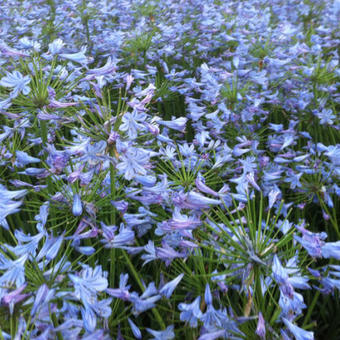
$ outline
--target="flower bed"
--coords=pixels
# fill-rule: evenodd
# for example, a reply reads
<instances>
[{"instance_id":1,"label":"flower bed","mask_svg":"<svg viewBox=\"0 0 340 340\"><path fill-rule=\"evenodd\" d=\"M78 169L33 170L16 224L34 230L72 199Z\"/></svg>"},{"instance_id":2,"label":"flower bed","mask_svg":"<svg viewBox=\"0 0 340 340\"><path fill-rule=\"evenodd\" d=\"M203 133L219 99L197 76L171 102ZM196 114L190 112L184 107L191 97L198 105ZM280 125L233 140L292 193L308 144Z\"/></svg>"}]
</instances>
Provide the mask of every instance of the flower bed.
<instances>
[{"instance_id":1,"label":"flower bed","mask_svg":"<svg viewBox=\"0 0 340 340\"><path fill-rule=\"evenodd\" d=\"M226 1L101 0L97 1L9 0L0 5L0 339L159 339L340 339L339 303L340 275L340 99L339 36L340 2L320 0Z\"/></svg>"}]
</instances>

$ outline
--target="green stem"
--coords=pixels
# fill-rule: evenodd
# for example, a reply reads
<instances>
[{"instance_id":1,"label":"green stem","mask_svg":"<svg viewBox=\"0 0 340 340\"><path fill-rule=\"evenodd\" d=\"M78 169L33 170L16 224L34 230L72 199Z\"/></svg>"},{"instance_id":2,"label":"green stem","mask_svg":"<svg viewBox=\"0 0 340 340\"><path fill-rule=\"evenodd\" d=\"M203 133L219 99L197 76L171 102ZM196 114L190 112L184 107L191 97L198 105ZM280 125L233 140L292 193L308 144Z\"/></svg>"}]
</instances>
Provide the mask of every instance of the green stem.
<instances>
[{"instance_id":1,"label":"green stem","mask_svg":"<svg viewBox=\"0 0 340 340\"><path fill-rule=\"evenodd\" d=\"M317 196L322 208L323 208L329 217L331 222L336 232L338 237L340 238L340 233L339 228L337 222L336 216L332 216L332 215L329 210L326 203L322 200L318 192L317 195Z\"/></svg>"},{"instance_id":2,"label":"green stem","mask_svg":"<svg viewBox=\"0 0 340 340\"><path fill-rule=\"evenodd\" d=\"M110 286L114 288L115 274L115 265L116 251L113 247L110 251ZM116 200L115 199L115 170L113 166L112 162L110 162L110 192L112 201ZM116 215L115 217L116 212L114 208L111 213L111 224L115 226L116 220ZM111 147L109 152L111 157L114 157L114 147Z\"/></svg>"},{"instance_id":3,"label":"green stem","mask_svg":"<svg viewBox=\"0 0 340 340\"><path fill-rule=\"evenodd\" d=\"M312 314L312 313L317 301L320 294L320 291L317 291L316 294L315 294L311 304L309 306L308 311L303 323L302 327L306 326L307 325Z\"/></svg>"},{"instance_id":4,"label":"green stem","mask_svg":"<svg viewBox=\"0 0 340 340\"><path fill-rule=\"evenodd\" d=\"M47 130L47 126L46 121L42 120L40 123L41 129L41 134L42 140L44 147L47 143L47 137L48 133Z\"/></svg>"},{"instance_id":5,"label":"green stem","mask_svg":"<svg viewBox=\"0 0 340 340\"><path fill-rule=\"evenodd\" d=\"M10 318L10 327L11 339L14 339L15 337L16 329L15 331L15 327L14 318L13 313Z\"/></svg>"},{"instance_id":6,"label":"green stem","mask_svg":"<svg viewBox=\"0 0 340 340\"><path fill-rule=\"evenodd\" d=\"M52 313L52 320L54 327L57 327L58 325L57 319L55 313ZM59 332L58 330L57 335L58 340L62 340L64 339L60 331Z\"/></svg>"}]
</instances>

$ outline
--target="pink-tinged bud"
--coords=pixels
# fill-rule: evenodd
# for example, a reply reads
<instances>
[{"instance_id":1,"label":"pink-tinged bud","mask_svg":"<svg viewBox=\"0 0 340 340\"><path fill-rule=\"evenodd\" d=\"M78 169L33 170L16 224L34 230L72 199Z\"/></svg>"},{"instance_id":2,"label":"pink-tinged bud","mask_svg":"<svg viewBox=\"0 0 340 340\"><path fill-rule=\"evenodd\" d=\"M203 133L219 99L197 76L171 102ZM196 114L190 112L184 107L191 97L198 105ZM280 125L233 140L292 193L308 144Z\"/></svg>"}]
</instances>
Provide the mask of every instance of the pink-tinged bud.
<instances>
[{"instance_id":1,"label":"pink-tinged bud","mask_svg":"<svg viewBox=\"0 0 340 340\"><path fill-rule=\"evenodd\" d=\"M126 89L127 91L130 87L134 79L132 75L127 75L126 80Z\"/></svg>"},{"instance_id":2,"label":"pink-tinged bud","mask_svg":"<svg viewBox=\"0 0 340 340\"><path fill-rule=\"evenodd\" d=\"M220 196L219 195L216 191L213 190L203 183L202 179L203 179L200 175L197 179L196 177L195 183L196 187L202 192L212 195L216 197Z\"/></svg>"},{"instance_id":3,"label":"pink-tinged bud","mask_svg":"<svg viewBox=\"0 0 340 340\"><path fill-rule=\"evenodd\" d=\"M115 131L114 131L112 132L111 132L107 141L107 143L111 145L111 144L115 143L118 138L119 138L119 134Z\"/></svg>"},{"instance_id":4,"label":"pink-tinged bud","mask_svg":"<svg viewBox=\"0 0 340 340\"><path fill-rule=\"evenodd\" d=\"M144 124L150 133L151 133L156 136L159 135L160 131L159 126L155 124L151 124L146 122Z\"/></svg>"},{"instance_id":5,"label":"pink-tinged bud","mask_svg":"<svg viewBox=\"0 0 340 340\"><path fill-rule=\"evenodd\" d=\"M24 284L24 285L13 291L3 296L2 300L1 298L1 303L0 305L4 305L9 307L11 316L13 314L14 306L17 303L23 300L30 295L28 294L21 294L22 291L26 288L27 284Z\"/></svg>"},{"instance_id":6,"label":"pink-tinged bud","mask_svg":"<svg viewBox=\"0 0 340 340\"><path fill-rule=\"evenodd\" d=\"M328 221L330 218L330 216L324 211L322 211L322 213L324 220Z\"/></svg>"},{"instance_id":7,"label":"pink-tinged bud","mask_svg":"<svg viewBox=\"0 0 340 340\"><path fill-rule=\"evenodd\" d=\"M260 339L265 339L266 330L265 327L265 321L261 312L259 312L258 318L258 322L256 330L256 334L260 337L262 338Z\"/></svg>"},{"instance_id":8,"label":"pink-tinged bud","mask_svg":"<svg viewBox=\"0 0 340 340\"><path fill-rule=\"evenodd\" d=\"M67 102L69 103L61 102L53 99L51 100L50 101L48 107L51 108L64 108L74 106L78 104L78 102Z\"/></svg>"}]
</instances>

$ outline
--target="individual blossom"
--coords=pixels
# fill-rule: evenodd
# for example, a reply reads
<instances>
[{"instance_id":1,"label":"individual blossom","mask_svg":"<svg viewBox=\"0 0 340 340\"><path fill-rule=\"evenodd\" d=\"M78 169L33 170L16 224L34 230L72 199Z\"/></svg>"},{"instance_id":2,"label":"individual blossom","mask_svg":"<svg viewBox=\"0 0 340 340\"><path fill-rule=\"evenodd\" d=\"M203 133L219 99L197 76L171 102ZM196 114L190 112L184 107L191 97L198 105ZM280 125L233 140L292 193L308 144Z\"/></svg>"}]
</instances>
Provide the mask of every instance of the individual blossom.
<instances>
[{"instance_id":1,"label":"individual blossom","mask_svg":"<svg viewBox=\"0 0 340 340\"><path fill-rule=\"evenodd\" d=\"M60 57L64 59L67 59L74 62L78 63L84 66L84 65L88 64L90 60L89 58L85 56L86 48L87 47L83 47L80 52L68 54L64 53L65 54L59 54L59 58Z\"/></svg>"},{"instance_id":2,"label":"individual blossom","mask_svg":"<svg viewBox=\"0 0 340 340\"><path fill-rule=\"evenodd\" d=\"M262 339L265 339L266 333L265 325L265 321L261 312L259 312L258 318L258 322L256 330L256 334Z\"/></svg>"},{"instance_id":3,"label":"individual blossom","mask_svg":"<svg viewBox=\"0 0 340 340\"><path fill-rule=\"evenodd\" d=\"M116 62L112 57L108 57L106 64L102 67L98 68L90 69L87 71L87 75L84 80L90 80L95 78L96 77L100 76L109 75L113 74L116 70L117 67Z\"/></svg>"},{"instance_id":4,"label":"individual blossom","mask_svg":"<svg viewBox=\"0 0 340 340\"><path fill-rule=\"evenodd\" d=\"M320 124L323 125L329 125L333 124L333 121L336 117L333 113L332 109L324 109L320 112L315 113L320 120Z\"/></svg>"},{"instance_id":5,"label":"individual blossom","mask_svg":"<svg viewBox=\"0 0 340 340\"><path fill-rule=\"evenodd\" d=\"M5 229L9 229L8 222L7 224L6 218L8 215L13 214L19 211L19 207L21 206L22 202L20 201L14 201L14 199L17 199L23 197L27 192L27 190L23 190L11 191L7 190L6 187L0 184L0 226L4 227Z\"/></svg>"},{"instance_id":6,"label":"individual blossom","mask_svg":"<svg viewBox=\"0 0 340 340\"><path fill-rule=\"evenodd\" d=\"M0 80L0 85L6 87L13 88L11 95L12 98L16 97L21 93L25 94L23 95L28 95L28 94L31 90L29 86L27 85L29 84L31 80L29 76L24 76L18 71L14 71L11 73L7 73L7 75Z\"/></svg>"},{"instance_id":7,"label":"individual blossom","mask_svg":"<svg viewBox=\"0 0 340 340\"><path fill-rule=\"evenodd\" d=\"M25 264L29 254L25 254L16 260L12 260L6 257L0 253L0 271L4 271L0 277L0 286L11 286L15 283L16 287L21 287L25 282Z\"/></svg>"},{"instance_id":8,"label":"individual blossom","mask_svg":"<svg viewBox=\"0 0 340 340\"><path fill-rule=\"evenodd\" d=\"M179 310L181 311L180 316L180 320L183 321L187 321L191 327L197 327L197 323L200 318L202 317L202 313L200 309L200 305L201 297L199 296L190 304L180 303L178 306Z\"/></svg>"},{"instance_id":9,"label":"individual blossom","mask_svg":"<svg viewBox=\"0 0 340 340\"><path fill-rule=\"evenodd\" d=\"M1 302L0 305L4 305L9 307L10 313L12 316L14 309L14 305L19 302L20 302L29 296L29 294L21 294L25 288L26 288L27 284L25 284L13 291L4 295L1 299L0 302Z\"/></svg>"},{"instance_id":10,"label":"individual blossom","mask_svg":"<svg viewBox=\"0 0 340 340\"><path fill-rule=\"evenodd\" d=\"M129 318L128 317L128 321L129 323L134 336L135 336L136 339L142 339L142 335L141 332L134 322Z\"/></svg>"},{"instance_id":11,"label":"individual blossom","mask_svg":"<svg viewBox=\"0 0 340 340\"><path fill-rule=\"evenodd\" d=\"M53 42L48 45L48 52L53 56L57 55L62 49L64 45L64 42L60 39L55 39Z\"/></svg>"},{"instance_id":12,"label":"individual blossom","mask_svg":"<svg viewBox=\"0 0 340 340\"><path fill-rule=\"evenodd\" d=\"M128 274L122 274L120 275L119 288L116 289L112 288L107 288L106 291L108 294L112 296L120 299L124 301L128 301L130 299L130 295L129 288L130 290L130 285L127 285L128 278Z\"/></svg>"},{"instance_id":13,"label":"individual blossom","mask_svg":"<svg viewBox=\"0 0 340 340\"><path fill-rule=\"evenodd\" d=\"M122 118L122 122L119 128L122 131L128 132L127 133L130 140L137 138L138 130L143 130L145 126L139 123L144 121L146 117L146 115L142 113L139 113L135 110L134 109L132 113L128 112L125 113Z\"/></svg>"},{"instance_id":14,"label":"individual blossom","mask_svg":"<svg viewBox=\"0 0 340 340\"><path fill-rule=\"evenodd\" d=\"M149 328L146 328L146 330L154 337L151 339L156 340L170 340L175 338L175 335L173 330L175 326L171 325L164 330L162 331L156 331Z\"/></svg>"},{"instance_id":15,"label":"individual blossom","mask_svg":"<svg viewBox=\"0 0 340 340\"><path fill-rule=\"evenodd\" d=\"M82 214L83 210L81 199L80 195L77 193L76 192L73 196L72 214L75 216L80 216Z\"/></svg>"},{"instance_id":16,"label":"individual blossom","mask_svg":"<svg viewBox=\"0 0 340 340\"><path fill-rule=\"evenodd\" d=\"M179 117L181 118L174 119L171 121L165 121L161 119L158 119L156 120L158 124L165 126L171 129L179 131L183 133L185 132L185 130L186 124L188 119L184 117Z\"/></svg>"},{"instance_id":17,"label":"individual blossom","mask_svg":"<svg viewBox=\"0 0 340 340\"><path fill-rule=\"evenodd\" d=\"M173 292L179 283L182 279L184 275L183 273L179 275L174 279L163 286L159 291L160 294L164 296L169 300Z\"/></svg>"},{"instance_id":18,"label":"individual blossom","mask_svg":"<svg viewBox=\"0 0 340 340\"><path fill-rule=\"evenodd\" d=\"M47 285L43 283L36 292L36 294L32 309L31 310L31 316L35 315L37 312L53 298L55 294L55 289L49 289Z\"/></svg>"},{"instance_id":19,"label":"individual blossom","mask_svg":"<svg viewBox=\"0 0 340 340\"><path fill-rule=\"evenodd\" d=\"M302 233L302 237L295 235L294 234L294 239L298 241L307 251L309 255L315 258L321 258L322 256L322 249L324 244L325 244L324 240L327 238L327 234L325 232L317 233L313 233L309 231L302 227L297 226L297 229L301 231Z\"/></svg>"},{"instance_id":20,"label":"individual blossom","mask_svg":"<svg viewBox=\"0 0 340 340\"><path fill-rule=\"evenodd\" d=\"M120 161L117 165L117 168L120 174L124 175L125 179L129 180L133 179L137 175L146 175L147 171L146 170L146 166L149 161L149 153L142 149L138 148L134 148L130 147L124 154L120 155Z\"/></svg>"},{"instance_id":21,"label":"individual blossom","mask_svg":"<svg viewBox=\"0 0 340 340\"><path fill-rule=\"evenodd\" d=\"M141 296L139 296L136 292L132 292L130 295L130 300L133 304L133 311L134 315L138 315L143 312L150 309L154 308L156 306L155 304L161 297L153 282L152 281Z\"/></svg>"},{"instance_id":22,"label":"individual blossom","mask_svg":"<svg viewBox=\"0 0 340 340\"><path fill-rule=\"evenodd\" d=\"M30 156L25 152L17 150L16 153L16 158L15 165L18 167L23 167L30 163L38 163L41 161L38 158Z\"/></svg>"},{"instance_id":23,"label":"individual blossom","mask_svg":"<svg viewBox=\"0 0 340 340\"><path fill-rule=\"evenodd\" d=\"M283 317L283 321L289 330L295 337L296 340L314 340L314 336L313 332L307 331L297 326L288 320L284 318Z\"/></svg>"},{"instance_id":24,"label":"individual blossom","mask_svg":"<svg viewBox=\"0 0 340 340\"><path fill-rule=\"evenodd\" d=\"M134 232L131 228L127 227L125 227L123 223L120 226L119 232L117 233L116 234L117 227L115 226L106 226L103 222L101 223L102 229L102 233L104 238L101 242L105 244L104 248L123 248L126 246L130 245L134 242L135 236Z\"/></svg>"},{"instance_id":25,"label":"individual blossom","mask_svg":"<svg viewBox=\"0 0 340 340\"><path fill-rule=\"evenodd\" d=\"M69 274L69 277L73 283L75 291L74 292L75 296L79 299L84 303L91 304L93 300L97 293L97 292L101 292L105 290L108 286L108 282L100 266L96 266L94 269L86 265L83 265L83 268L79 275Z\"/></svg>"},{"instance_id":26,"label":"individual blossom","mask_svg":"<svg viewBox=\"0 0 340 340\"><path fill-rule=\"evenodd\" d=\"M297 269L296 259L295 257L291 259L287 262L287 268L283 267L277 255L275 253L273 260L272 269L274 280L278 283L280 287L280 291L286 296L293 298L294 292L294 287L302 289L309 289L310 287L307 282L308 282L308 278L299 275L298 273L299 269ZM290 276L291 273L295 276Z\"/></svg>"}]
</instances>

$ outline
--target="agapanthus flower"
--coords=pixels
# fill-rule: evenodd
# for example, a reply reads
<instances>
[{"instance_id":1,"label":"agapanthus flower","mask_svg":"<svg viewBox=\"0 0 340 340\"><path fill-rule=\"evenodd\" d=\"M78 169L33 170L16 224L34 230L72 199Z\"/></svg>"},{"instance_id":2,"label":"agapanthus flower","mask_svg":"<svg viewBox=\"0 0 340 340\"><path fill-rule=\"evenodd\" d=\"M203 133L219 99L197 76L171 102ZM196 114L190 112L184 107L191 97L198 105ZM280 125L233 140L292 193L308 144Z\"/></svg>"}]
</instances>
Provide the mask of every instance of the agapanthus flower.
<instances>
[{"instance_id":1,"label":"agapanthus flower","mask_svg":"<svg viewBox=\"0 0 340 340\"><path fill-rule=\"evenodd\" d=\"M326 125L325 124L329 125L333 124L333 121L336 117L333 113L332 109L324 109L320 112L315 113L320 120L320 124L322 125Z\"/></svg>"},{"instance_id":2,"label":"agapanthus flower","mask_svg":"<svg viewBox=\"0 0 340 340\"><path fill-rule=\"evenodd\" d=\"M49 261L53 259L57 256L57 255L64 239L63 235L56 237L51 237L46 238L44 244L40 250L36 258L36 261L40 261L44 256L48 262Z\"/></svg>"},{"instance_id":3,"label":"agapanthus flower","mask_svg":"<svg viewBox=\"0 0 340 340\"><path fill-rule=\"evenodd\" d=\"M108 294L112 296L124 300L122 301L127 301L130 299L130 295L129 288L130 290L130 285L127 285L128 278L128 274L122 274L120 275L119 288L116 289L112 288L107 288L106 291Z\"/></svg>"},{"instance_id":4,"label":"agapanthus flower","mask_svg":"<svg viewBox=\"0 0 340 340\"><path fill-rule=\"evenodd\" d=\"M210 205L216 205L221 203L221 201L216 199L212 199L205 196L199 193L194 191L190 191L189 193L180 193L175 197L173 199L174 202L178 207L186 209L204 209L209 208Z\"/></svg>"},{"instance_id":5,"label":"agapanthus flower","mask_svg":"<svg viewBox=\"0 0 340 340\"><path fill-rule=\"evenodd\" d=\"M275 253L273 260L272 270L275 281L279 284L281 292L285 295L292 298L294 293L294 287L302 289L309 289L310 287L307 282L308 282L308 278L299 275L298 272L300 270L293 268L297 268L296 259L294 258L288 261L287 266L289 268L284 268L281 263L277 255ZM289 274L296 274L290 277ZM293 269L287 269L292 268Z\"/></svg>"},{"instance_id":6,"label":"agapanthus flower","mask_svg":"<svg viewBox=\"0 0 340 340\"><path fill-rule=\"evenodd\" d=\"M314 336L313 332L307 331L297 326L288 320L284 318L283 317L283 321L291 333L295 336L296 340L314 340Z\"/></svg>"},{"instance_id":7,"label":"agapanthus flower","mask_svg":"<svg viewBox=\"0 0 340 340\"><path fill-rule=\"evenodd\" d=\"M266 335L265 321L261 312L259 312L258 319L257 327L256 330L256 334L263 339L265 339Z\"/></svg>"},{"instance_id":8,"label":"agapanthus flower","mask_svg":"<svg viewBox=\"0 0 340 340\"><path fill-rule=\"evenodd\" d=\"M105 244L104 248L123 248L126 246L130 245L134 242L135 236L134 231L129 227L125 227L123 223L120 226L119 232L117 233L116 234L117 227L115 226L106 226L103 222L101 223L103 234L104 240L100 241Z\"/></svg>"},{"instance_id":9,"label":"agapanthus flower","mask_svg":"<svg viewBox=\"0 0 340 340\"><path fill-rule=\"evenodd\" d=\"M128 135L128 137L132 140L136 138L139 130L141 131L144 130L144 125L140 123L142 123L146 119L146 115L142 113L139 113L135 110L134 109L132 113L128 112L125 113L122 118L122 122L119 128L122 131L126 131Z\"/></svg>"},{"instance_id":10,"label":"agapanthus flower","mask_svg":"<svg viewBox=\"0 0 340 340\"><path fill-rule=\"evenodd\" d=\"M56 292L55 289L49 289L47 285L43 283L36 292L34 303L31 310L31 316L35 315L43 305L45 305L54 297Z\"/></svg>"},{"instance_id":11,"label":"agapanthus flower","mask_svg":"<svg viewBox=\"0 0 340 340\"><path fill-rule=\"evenodd\" d=\"M1 41L0 42L0 51L4 56L11 57L28 57L29 55L29 54L15 49L8 46L5 42Z\"/></svg>"},{"instance_id":12,"label":"agapanthus flower","mask_svg":"<svg viewBox=\"0 0 340 340\"><path fill-rule=\"evenodd\" d=\"M28 190L23 190L11 191L7 190L6 187L0 184L0 225L2 226L6 229L8 229L8 225L6 219L7 216L14 213L18 212L20 207L22 203L21 201L15 201L12 199L18 199L26 195L27 191Z\"/></svg>"},{"instance_id":13,"label":"agapanthus flower","mask_svg":"<svg viewBox=\"0 0 340 340\"><path fill-rule=\"evenodd\" d=\"M182 117L174 119L171 121L165 121L161 119L157 119L157 123L161 125L163 125L167 127L181 132L185 132L186 123L188 118Z\"/></svg>"},{"instance_id":14,"label":"agapanthus flower","mask_svg":"<svg viewBox=\"0 0 340 340\"><path fill-rule=\"evenodd\" d=\"M128 321L129 323L134 336L135 336L136 339L142 339L142 335L141 332L134 322L129 318L128 317Z\"/></svg>"},{"instance_id":15,"label":"agapanthus flower","mask_svg":"<svg viewBox=\"0 0 340 340\"><path fill-rule=\"evenodd\" d=\"M13 89L11 93L12 98L16 97L21 93L25 94L23 95L28 95L28 94L31 90L29 86L27 85L29 84L31 80L30 76L24 76L18 71L14 71L11 73L7 73L7 75L0 80L0 86L8 87Z\"/></svg>"},{"instance_id":16,"label":"agapanthus flower","mask_svg":"<svg viewBox=\"0 0 340 340\"><path fill-rule=\"evenodd\" d=\"M76 53L72 53L66 54L67 53L59 54L59 58L60 57L64 59L67 59L80 64L83 65L85 65L89 63L90 60L91 59L85 56L86 48L87 47L83 47L80 51Z\"/></svg>"},{"instance_id":17,"label":"agapanthus flower","mask_svg":"<svg viewBox=\"0 0 340 340\"><path fill-rule=\"evenodd\" d=\"M72 213L75 216L80 216L82 214L83 210L83 208L80 195L77 193L76 192L73 196Z\"/></svg>"},{"instance_id":18,"label":"agapanthus flower","mask_svg":"<svg viewBox=\"0 0 340 340\"><path fill-rule=\"evenodd\" d=\"M201 297L199 296L190 304L180 303L178 306L179 310L181 311L180 316L180 320L183 321L187 321L191 327L197 327L197 323L198 321L202 316L203 315L200 309L200 305Z\"/></svg>"},{"instance_id":19,"label":"agapanthus flower","mask_svg":"<svg viewBox=\"0 0 340 340\"><path fill-rule=\"evenodd\" d=\"M92 297L96 296L97 292L101 292L105 290L108 286L108 282L100 266L96 266L94 269L86 265L83 265L83 268L79 275L69 274L69 278L70 278L74 285L75 293L74 291L75 296L83 302L91 305Z\"/></svg>"},{"instance_id":20,"label":"agapanthus flower","mask_svg":"<svg viewBox=\"0 0 340 340\"><path fill-rule=\"evenodd\" d=\"M14 305L19 302L20 302L25 299L30 295L28 294L21 294L25 288L26 288L27 284L25 284L20 287L4 295L0 300L0 305L8 306L9 308L10 313L12 316L14 309Z\"/></svg>"},{"instance_id":21,"label":"agapanthus flower","mask_svg":"<svg viewBox=\"0 0 340 340\"><path fill-rule=\"evenodd\" d=\"M325 232L319 233L313 233L309 231L302 227L297 227L302 233L302 238L296 235L294 235L294 239L295 239L308 251L309 255L313 257L318 258L322 257L322 249L324 244L325 244L324 240L327 238L327 234Z\"/></svg>"},{"instance_id":22,"label":"agapanthus flower","mask_svg":"<svg viewBox=\"0 0 340 340\"><path fill-rule=\"evenodd\" d=\"M129 299L133 304L133 311L134 315L138 315L143 312L155 307L155 303L161 298L161 295L159 295L157 290L154 285L154 283L151 283L142 295L140 297L136 292L132 292L130 295L130 299Z\"/></svg>"},{"instance_id":23,"label":"agapanthus flower","mask_svg":"<svg viewBox=\"0 0 340 340\"><path fill-rule=\"evenodd\" d=\"M156 331L149 328L146 328L146 330L154 337L151 339L156 340L170 340L175 338L174 330L173 332L174 326L172 325L170 326L168 326L165 330L161 331Z\"/></svg>"},{"instance_id":24,"label":"agapanthus flower","mask_svg":"<svg viewBox=\"0 0 340 340\"><path fill-rule=\"evenodd\" d=\"M0 286L11 286L14 284L18 287L22 286L25 282L25 264L28 258L28 254L25 254L15 260L11 260L0 253L0 270L4 272L0 277Z\"/></svg>"},{"instance_id":25,"label":"agapanthus flower","mask_svg":"<svg viewBox=\"0 0 340 340\"><path fill-rule=\"evenodd\" d=\"M41 161L38 158L30 156L25 152L17 150L16 153L16 160L15 165L18 167L23 167L28 164L31 163L38 163Z\"/></svg>"},{"instance_id":26,"label":"agapanthus flower","mask_svg":"<svg viewBox=\"0 0 340 340\"><path fill-rule=\"evenodd\" d=\"M56 39L51 43L48 46L48 52L53 56L57 55L62 49L64 45L64 43L60 38Z\"/></svg>"},{"instance_id":27,"label":"agapanthus flower","mask_svg":"<svg viewBox=\"0 0 340 340\"><path fill-rule=\"evenodd\" d=\"M125 179L130 180L137 175L146 175L147 172L145 168L149 161L149 153L143 149L130 147L125 153L120 155L120 161L117 165L117 168L120 174L124 175Z\"/></svg>"},{"instance_id":28,"label":"agapanthus flower","mask_svg":"<svg viewBox=\"0 0 340 340\"><path fill-rule=\"evenodd\" d=\"M184 275L183 273L177 276L177 277L166 284L159 290L159 293L164 296L169 300L173 292L179 283L182 279Z\"/></svg>"}]
</instances>

